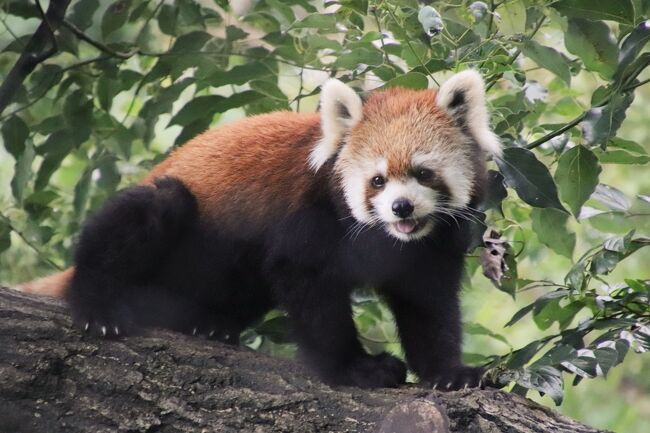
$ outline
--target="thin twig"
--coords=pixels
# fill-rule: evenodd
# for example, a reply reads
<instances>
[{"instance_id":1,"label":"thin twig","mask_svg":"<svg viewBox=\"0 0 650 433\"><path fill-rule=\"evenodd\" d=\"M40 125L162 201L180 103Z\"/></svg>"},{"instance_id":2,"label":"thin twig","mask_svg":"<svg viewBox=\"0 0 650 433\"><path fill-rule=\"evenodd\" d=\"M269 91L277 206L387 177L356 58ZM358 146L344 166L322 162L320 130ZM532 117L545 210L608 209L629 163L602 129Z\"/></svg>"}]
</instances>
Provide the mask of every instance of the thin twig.
<instances>
[{"instance_id":1,"label":"thin twig","mask_svg":"<svg viewBox=\"0 0 650 433\"><path fill-rule=\"evenodd\" d=\"M127 59L131 58L134 54L141 54L139 50L135 49L128 52L122 52L116 51L112 49L106 45L100 42L93 39L80 29L72 23L67 20L63 20L62 25L69 30L78 38L91 45L101 51L107 54L117 58L123 59Z\"/></svg>"},{"instance_id":2,"label":"thin twig","mask_svg":"<svg viewBox=\"0 0 650 433\"><path fill-rule=\"evenodd\" d=\"M546 17L544 15L537 23L530 35L526 37L526 41L521 43L522 45L531 40L536 34L542 26L545 21ZM502 72L493 76L490 80L486 86L486 92L490 90L503 75ZM511 65L518 58L522 51L521 47L518 47L505 64L506 65Z\"/></svg>"},{"instance_id":3,"label":"thin twig","mask_svg":"<svg viewBox=\"0 0 650 433\"><path fill-rule=\"evenodd\" d=\"M560 135L569 130L580 123L586 116L587 112L585 112L573 120L561 127L533 142L527 145L526 148L530 150L535 148L550 140L555 137Z\"/></svg>"},{"instance_id":4,"label":"thin twig","mask_svg":"<svg viewBox=\"0 0 650 433\"><path fill-rule=\"evenodd\" d=\"M40 259L49 265L58 270L63 270L63 268L54 262L43 253L34 243L30 241L24 233L14 227L11 221L8 217L1 213L0 214L0 219L4 220L8 228L15 233L33 250L34 250Z\"/></svg>"},{"instance_id":5,"label":"thin twig","mask_svg":"<svg viewBox=\"0 0 650 433\"><path fill-rule=\"evenodd\" d=\"M406 38L407 45L420 64L427 74L437 86L440 86L439 82L434 78L431 72L424 63L423 61L415 50L408 38ZM387 5L386 9L391 17L398 26L399 22L396 16L390 8L390 5Z\"/></svg>"}]
</instances>

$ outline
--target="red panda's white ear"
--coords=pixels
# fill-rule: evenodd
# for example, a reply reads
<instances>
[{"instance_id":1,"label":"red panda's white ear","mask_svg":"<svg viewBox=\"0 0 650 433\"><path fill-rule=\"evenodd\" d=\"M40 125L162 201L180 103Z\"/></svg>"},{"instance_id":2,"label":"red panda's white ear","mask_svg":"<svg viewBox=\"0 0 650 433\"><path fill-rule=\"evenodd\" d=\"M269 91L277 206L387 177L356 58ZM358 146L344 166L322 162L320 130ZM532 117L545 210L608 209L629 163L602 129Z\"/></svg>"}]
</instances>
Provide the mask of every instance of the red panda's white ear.
<instances>
[{"instance_id":1,"label":"red panda's white ear","mask_svg":"<svg viewBox=\"0 0 650 433\"><path fill-rule=\"evenodd\" d=\"M473 137L482 149L490 156L500 156L502 152L501 144L498 138L492 131L490 127L490 120L486 105L484 81L478 72L471 70L466 70L451 76L440 88L436 97L436 104L449 113L452 118L461 126L468 129Z\"/></svg>"},{"instance_id":2,"label":"red panda's white ear","mask_svg":"<svg viewBox=\"0 0 650 433\"><path fill-rule=\"evenodd\" d=\"M335 155L341 142L347 131L358 123L362 117L362 100L353 89L336 79L329 79L322 87L320 100L322 137L312 150L309 159L309 164L314 170L318 170L325 162Z\"/></svg>"}]
</instances>

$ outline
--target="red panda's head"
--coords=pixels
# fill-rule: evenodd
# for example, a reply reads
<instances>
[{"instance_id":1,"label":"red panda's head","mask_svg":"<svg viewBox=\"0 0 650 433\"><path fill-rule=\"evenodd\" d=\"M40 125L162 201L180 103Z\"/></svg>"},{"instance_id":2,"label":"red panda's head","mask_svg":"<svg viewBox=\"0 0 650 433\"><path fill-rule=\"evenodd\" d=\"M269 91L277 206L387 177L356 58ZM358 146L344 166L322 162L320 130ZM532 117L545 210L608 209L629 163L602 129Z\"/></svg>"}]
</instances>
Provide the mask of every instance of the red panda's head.
<instances>
[{"instance_id":1,"label":"red panda's head","mask_svg":"<svg viewBox=\"0 0 650 433\"><path fill-rule=\"evenodd\" d=\"M391 89L373 93L364 103L352 89L337 80L329 80L323 87L321 95L321 111L322 137L310 154L310 164L316 171L329 159L335 157L334 169L347 204L354 218L362 224L382 225L391 236L404 241L419 239L430 233L439 214L460 215L469 204L478 187L477 183L484 173L486 156L500 154L500 142L490 130L483 81L477 72L469 70L455 75L442 85L439 91L423 90Z\"/></svg>"}]
</instances>

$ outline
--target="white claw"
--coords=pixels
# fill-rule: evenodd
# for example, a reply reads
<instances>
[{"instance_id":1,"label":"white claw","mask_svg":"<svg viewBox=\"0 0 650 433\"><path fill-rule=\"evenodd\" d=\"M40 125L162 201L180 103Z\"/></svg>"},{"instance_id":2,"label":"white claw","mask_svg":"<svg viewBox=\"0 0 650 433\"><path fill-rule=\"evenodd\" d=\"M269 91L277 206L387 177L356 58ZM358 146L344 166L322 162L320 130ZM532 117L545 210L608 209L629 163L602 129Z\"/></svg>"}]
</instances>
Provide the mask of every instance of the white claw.
<instances>
[{"instance_id":1,"label":"white claw","mask_svg":"<svg viewBox=\"0 0 650 433\"><path fill-rule=\"evenodd\" d=\"M230 336L230 334L225 334L224 338L225 340L229 340Z\"/></svg>"},{"instance_id":2,"label":"white claw","mask_svg":"<svg viewBox=\"0 0 650 433\"><path fill-rule=\"evenodd\" d=\"M89 322L86 322L84 326L84 332L87 332L89 329Z\"/></svg>"},{"instance_id":3,"label":"white claw","mask_svg":"<svg viewBox=\"0 0 650 433\"><path fill-rule=\"evenodd\" d=\"M483 381L484 380L480 379L478 384L478 388L481 389L483 389Z\"/></svg>"},{"instance_id":4,"label":"white claw","mask_svg":"<svg viewBox=\"0 0 650 433\"><path fill-rule=\"evenodd\" d=\"M464 390L467 390L469 388L469 384L467 383L465 383L463 387Z\"/></svg>"},{"instance_id":5,"label":"white claw","mask_svg":"<svg viewBox=\"0 0 650 433\"><path fill-rule=\"evenodd\" d=\"M102 336L106 336L107 329L106 326L102 326L101 329Z\"/></svg>"},{"instance_id":6,"label":"white claw","mask_svg":"<svg viewBox=\"0 0 650 433\"><path fill-rule=\"evenodd\" d=\"M450 389L452 384L452 382L448 382L446 386L446 389Z\"/></svg>"},{"instance_id":7,"label":"white claw","mask_svg":"<svg viewBox=\"0 0 650 433\"><path fill-rule=\"evenodd\" d=\"M436 390L439 384L437 383L435 383L432 388L434 389L432 390Z\"/></svg>"},{"instance_id":8,"label":"white claw","mask_svg":"<svg viewBox=\"0 0 650 433\"><path fill-rule=\"evenodd\" d=\"M210 337L208 338L212 338L214 336L215 332L213 329L212 332L211 330L208 336Z\"/></svg>"},{"instance_id":9,"label":"white claw","mask_svg":"<svg viewBox=\"0 0 650 433\"><path fill-rule=\"evenodd\" d=\"M114 329L115 335L119 335L119 330L118 326L114 326Z\"/></svg>"},{"instance_id":10,"label":"white claw","mask_svg":"<svg viewBox=\"0 0 650 433\"><path fill-rule=\"evenodd\" d=\"M194 337L197 333L197 328L195 328L197 327L193 328L192 335L194 335Z\"/></svg>"}]
</instances>

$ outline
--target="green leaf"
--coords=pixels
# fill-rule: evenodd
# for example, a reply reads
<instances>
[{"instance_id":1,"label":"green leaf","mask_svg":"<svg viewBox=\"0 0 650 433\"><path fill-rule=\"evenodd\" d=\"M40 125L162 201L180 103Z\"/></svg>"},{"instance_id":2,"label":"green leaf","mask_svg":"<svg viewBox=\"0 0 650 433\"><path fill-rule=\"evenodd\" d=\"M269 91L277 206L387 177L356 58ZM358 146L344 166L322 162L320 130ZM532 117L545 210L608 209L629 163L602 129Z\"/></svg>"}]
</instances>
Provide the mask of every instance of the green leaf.
<instances>
[{"instance_id":1,"label":"green leaf","mask_svg":"<svg viewBox=\"0 0 650 433\"><path fill-rule=\"evenodd\" d=\"M473 335L479 335L488 336L497 340L501 342L510 347L511 346L507 339L503 336L499 334L495 333L484 326L478 323L473 322L463 323L463 330L467 333Z\"/></svg>"},{"instance_id":2,"label":"green leaf","mask_svg":"<svg viewBox=\"0 0 650 433\"><path fill-rule=\"evenodd\" d=\"M360 64L364 64L372 66L378 66L382 64L384 59L382 52L376 49L360 48L348 53L341 54L335 62L336 66L346 69L352 70L357 68Z\"/></svg>"},{"instance_id":3,"label":"green leaf","mask_svg":"<svg viewBox=\"0 0 650 433\"><path fill-rule=\"evenodd\" d=\"M618 64L612 80L616 84L620 84L627 78L628 70L637 57L650 39L650 20L646 20L637 25L633 31L627 35L621 46L620 54L618 60Z\"/></svg>"},{"instance_id":4,"label":"green leaf","mask_svg":"<svg viewBox=\"0 0 650 433\"><path fill-rule=\"evenodd\" d=\"M596 20L604 20L615 21L627 24L634 24L634 8L631 0L600 1L586 0L561 0L550 5L563 15L572 18L580 18Z\"/></svg>"},{"instance_id":5,"label":"green leaf","mask_svg":"<svg viewBox=\"0 0 650 433\"><path fill-rule=\"evenodd\" d=\"M174 44L171 50L172 53L183 54L199 52L203 47L212 37L210 34L203 31L194 31L189 33L181 35Z\"/></svg>"},{"instance_id":6,"label":"green leaf","mask_svg":"<svg viewBox=\"0 0 650 433\"><path fill-rule=\"evenodd\" d=\"M11 182L11 187L13 195L19 203L22 202L24 194L24 190L32 176L32 164L36 155L31 141L26 141L23 151L16 161L14 175Z\"/></svg>"},{"instance_id":7,"label":"green leaf","mask_svg":"<svg viewBox=\"0 0 650 433\"><path fill-rule=\"evenodd\" d=\"M565 361L561 362L561 365L571 372L579 377L588 378L592 378L597 376L597 362L595 358L586 356L577 356L572 359Z\"/></svg>"},{"instance_id":8,"label":"green leaf","mask_svg":"<svg viewBox=\"0 0 650 433\"><path fill-rule=\"evenodd\" d=\"M162 33L172 36L175 35L178 17L178 8L174 6L168 4L164 4L161 8L158 17L158 25Z\"/></svg>"},{"instance_id":9,"label":"green leaf","mask_svg":"<svg viewBox=\"0 0 650 433\"><path fill-rule=\"evenodd\" d=\"M586 114L583 121L580 123L585 141L588 146L600 145L602 149L605 149L610 138L615 136L626 116L626 111L632 103L634 98L634 93L622 94L613 95L608 104L603 107L595 107L590 109Z\"/></svg>"},{"instance_id":10,"label":"green leaf","mask_svg":"<svg viewBox=\"0 0 650 433\"><path fill-rule=\"evenodd\" d=\"M507 197L507 190L504 184L505 179L500 172L493 170L488 170L487 176L488 180L484 199L479 210L485 211L491 209L497 210L502 214L503 214L501 202Z\"/></svg>"},{"instance_id":11,"label":"green leaf","mask_svg":"<svg viewBox=\"0 0 650 433\"><path fill-rule=\"evenodd\" d=\"M508 358L506 365L509 369L514 369L522 367L526 364L546 345L543 341L535 340L524 347L513 352Z\"/></svg>"},{"instance_id":12,"label":"green leaf","mask_svg":"<svg viewBox=\"0 0 650 433\"><path fill-rule=\"evenodd\" d=\"M25 143L29 136L29 130L25 122L19 117L14 115L4 122L1 129L2 136L5 148L15 159L18 159L25 149Z\"/></svg>"},{"instance_id":13,"label":"green leaf","mask_svg":"<svg viewBox=\"0 0 650 433\"><path fill-rule=\"evenodd\" d=\"M251 89L271 98L279 100L286 101L287 99L286 95L281 91L275 82L264 80L254 80L249 83Z\"/></svg>"},{"instance_id":14,"label":"green leaf","mask_svg":"<svg viewBox=\"0 0 650 433\"><path fill-rule=\"evenodd\" d=\"M620 253L603 249L594 255L591 262L590 271L593 274L607 274L614 269L621 259L621 255Z\"/></svg>"},{"instance_id":15,"label":"green leaf","mask_svg":"<svg viewBox=\"0 0 650 433\"><path fill-rule=\"evenodd\" d=\"M533 40L529 40L522 48L522 53L531 59L540 66L552 72L559 77L570 86L571 80L571 75L568 63L568 59L555 49L548 47L542 45Z\"/></svg>"},{"instance_id":16,"label":"green leaf","mask_svg":"<svg viewBox=\"0 0 650 433\"><path fill-rule=\"evenodd\" d=\"M230 25L226 27L226 39L229 41L233 41L242 39L246 38L247 35L248 37L248 33L240 28L232 25Z\"/></svg>"},{"instance_id":17,"label":"green leaf","mask_svg":"<svg viewBox=\"0 0 650 433\"><path fill-rule=\"evenodd\" d=\"M501 19L496 21L499 29L504 35L524 34L526 27L526 3L522 0L516 0L508 3L500 3L496 10Z\"/></svg>"},{"instance_id":18,"label":"green leaf","mask_svg":"<svg viewBox=\"0 0 650 433\"><path fill-rule=\"evenodd\" d=\"M623 139L619 137L614 137L610 140L609 145L610 149L612 147L624 150L629 152L636 153L642 155L647 155L648 151L640 144L633 141Z\"/></svg>"},{"instance_id":19,"label":"green leaf","mask_svg":"<svg viewBox=\"0 0 650 433\"><path fill-rule=\"evenodd\" d=\"M307 16L303 19L295 22L291 25L290 29L315 28L319 29L322 32L336 32L336 16L332 14L315 13Z\"/></svg>"},{"instance_id":20,"label":"green leaf","mask_svg":"<svg viewBox=\"0 0 650 433\"><path fill-rule=\"evenodd\" d=\"M556 186L546 166L537 159L532 152L526 149L513 147L504 149L502 157L496 157L495 160L506 181L507 185L515 189L520 198L531 206L536 207L545 208L549 207L565 211L558 198Z\"/></svg>"},{"instance_id":21,"label":"green leaf","mask_svg":"<svg viewBox=\"0 0 650 433\"><path fill-rule=\"evenodd\" d=\"M577 290L583 290L583 286L585 282L586 263L584 261L580 261L575 264L567 274L565 279L566 284L570 287Z\"/></svg>"},{"instance_id":22,"label":"green leaf","mask_svg":"<svg viewBox=\"0 0 650 433\"><path fill-rule=\"evenodd\" d=\"M219 71L205 78L203 82L212 87L218 87L229 84L242 85L255 79L259 79L271 75L271 71L263 63L257 62L252 62L242 65L234 66L233 68L227 71Z\"/></svg>"},{"instance_id":23,"label":"green leaf","mask_svg":"<svg viewBox=\"0 0 650 433\"><path fill-rule=\"evenodd\" d=\"M131 0L117 0L107 8L102 18L101 26L102 36L105 38L125 24L128 18L131 5Z\"/></svg>"},{"instance_id":24,"label":"green leaf","mask_svg":"<svg viewBox=\"0 0 650 433\"><path fill-rule=\"evenodd\" d=\"M650 160L650 155L635 155L625 151L619 150L609 150L604 152L600 150L598 150L595 152L600 162L604 164L625 164L642 165L647 164Z\"/></svg>"},{"instance_id":25,"label":"green leaf","mask_svg":"<svg viewBox=\"0 0 650 433\"><path fill-rule=\"evenodd\" d=\"M517 311L512 317L503 327L507 327L511 326L517 322L522 318L532 311L535 306L534 302Z\"/></svg>"},{"instance_id":26,"label":"green leaf","mask_svg":"<svg viewBox=\"0 0 650 433\"><path fill-rule=\"evenodd\" d=\"M199 119L211 118L217 113L221 113L233 108L236 108L246 104L250 103L263 97L259 92L249 90L226 97L218 95L209 95L196 97L189 102L170 120L169 125L178 124L176 125L187 126L195 121Z\"/></svg>"},{"instance_id":27,"label":"green leaf","mask_svg":"<svg viewBox=\"0 0 650 433\"><path fill-rule=\"evenodd\" d=\"M596 200L608 207L609 209L623 212L628 210L631 205L630 201L622 191L608 185L602 184L598 184L591 198Z\"/></svg>"},{"instance_id":28,"label":"green leaf","mask_svg":"<svg viewBox=\"0 0 650 433\"><path fill-rule=\"evenodd\" d=\"M264 322L255 329L257 333L267 338L277 344L283 344L290 343L293 341L290 337L290 326L288 318L285 316L278 316Z\"/></svg>"},{"instance_id":29,"label":"green leaf","mask_svg":"<svg viewBox=\"0 0 650 433\"><path fill-rule=\"evenodd\" d=\"M338 3L345 7L349 8L353 10L362 15L366 15L368 12L368 0L340 0Z\"/></svg>"},{"instance_id":30,"label":"green leaf","mask_svg":"<svg viewBox=\"0 0 650 433\"><path fill-rule=\"evenodd\" d=\"M602 170L595 155L590 150L583 146L579 145L572 148L567 151L560 157L555 174L555 180L558 186L560 196L564 202L568 204L571 210L576 217L580 214L580 210L582 206L589 198L595 190L598 183L599 174Z\"/></svg>"},{"instance_id":31,"label":"green leaf","mask_svg":"<svg viewBox=\"0 0 650 433\"><path fill-rule=\"evenodd\" d=\"M619 355L616 349L607 347L603 347L594 350L593 352L598 364L601 368L603 375L606 376L609 370L614 366L618 364Z\"/></svg>"},{"instance_id":32,"label":"green leaf","mask_svg":"<svg viewBox=\"0 0 650 433\"><path fill-rule=\"evenodd\" d=\"M106 75L102 75L97 79L96 88L96 92L101 108L107 111L111 108L114 96L120 91L120 85L119 81L110 78Z\"/></svg>"},{"instance_id":33,"label":"green leaf","mask_svg":"<svg viewBox=\"0 0 650 433\"><path fill-rule=\"evenodd\" d=\"M79 144L86 141L90 136L94 119L93 114L93 101L85 93L81 88L68 95L63 105L63 113L65 126L68 128L76 144Z\"/></svg>"},{"instance_id":34,"label":"green leaf","mask_svg":"<svg viewBox=\"0 0 650 433\"><path fill-rule=\"evenodd\" d=\"M79 180L75 186L74 191L73 207L76 215L81 215L83 212L86 206L92 178L92 174L93 170L91 168L87 168L84 172Z\"/></svg>"},{"instance_id":35,"label":"green leaf","mask_svg":"<svg viewBox=\"0 0 650 433\"><path fill-rule=\"evenodd\" d=\"M618 47L608 25L601 21L595 21L579 18L569 18L568 30L565 34L565 44L568 51L577 56L582 60L587 70L599 72L603 78L610 79L614 72L618 62Z\"/></svg>"},{"instance_id":36,"label":"green leaf","mask_svg":"<svg viewBox=\"0 0 650 433\"><path fill-rule=\"evenodd\" d=\"M547 246L557 253L566 257L571 258L575 247L576 237L575 233L569 232L566 227L568 216L565 212L562 212L552 208L536 208L531 211L532 227L541 243Z\"/></svg>"},{"instance_id":37,"label":"green leaf","mask_svg":"<svg viewBox=\"0 0 650 433\"><path fill-rule=\"evenodd\" d=\"M11 228L8 221L3 218L0 218L0 254L11 247Z\"/></svg>"},{"instance_id":38,"label":"green leaf","mask_svg":"<svg viewBox=\"0 0 650 433\"><path fill-rule=\"evenodd\" d=\"M549 396L553 400L556 405L561 405L563 398L563 379L560 371L553 367L549 366L544 366L530 371L531 375L530 380L530 386L526 387L534 389ZM524 386L522 382L518 381L517 384Z\"/></svg>"},{"instance_id":39,"label":"green leaf","mask_svg":"<svg viewBox=\"0 0 650 433\"><path fill-rule=\"evenodd\" d=\"M428 88L428 80L426 75L416 72L409 72L392 79L385 84L382 88L401 87L415 89L424 89Z\"/></svg>"},{"instance_id":40,"label":"green leaf","mask_svg":"<svg viewBox=\"0 0 650 433\"><path fill-rule=\"evenodd\" d=\"M99 0L81 0L76 2L72 8L72 12L68 18L68 20L74 24L81 30L85 30L91 27L93 23L92 19L95 12L99 7Z\"/></svg>"}]
</instances>

